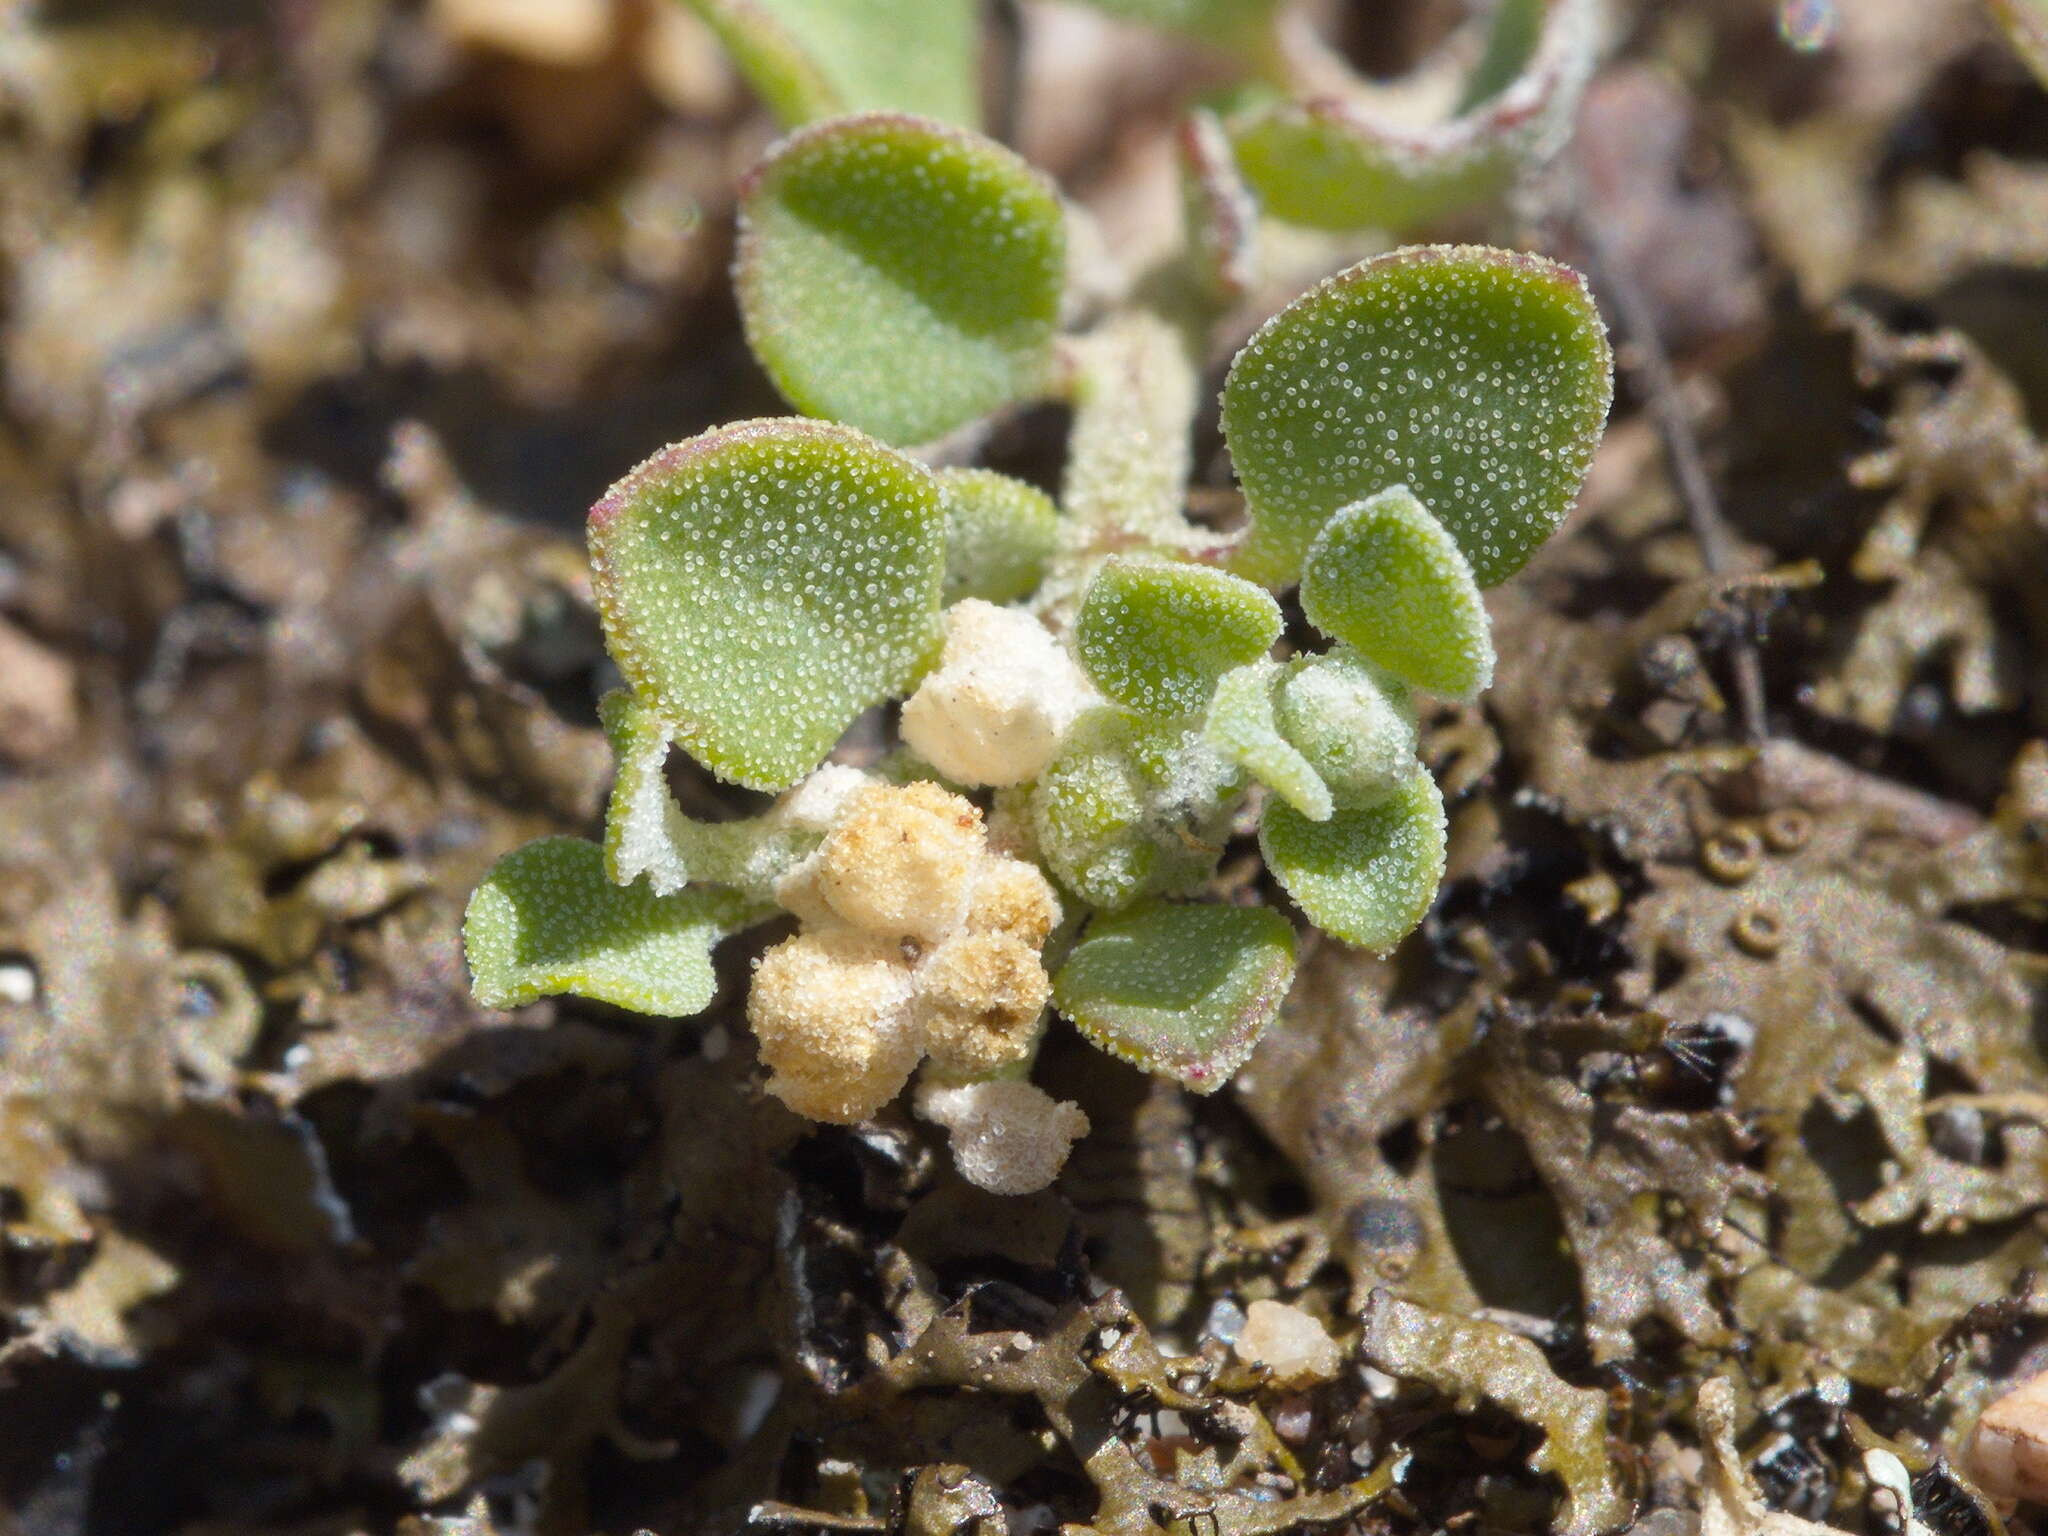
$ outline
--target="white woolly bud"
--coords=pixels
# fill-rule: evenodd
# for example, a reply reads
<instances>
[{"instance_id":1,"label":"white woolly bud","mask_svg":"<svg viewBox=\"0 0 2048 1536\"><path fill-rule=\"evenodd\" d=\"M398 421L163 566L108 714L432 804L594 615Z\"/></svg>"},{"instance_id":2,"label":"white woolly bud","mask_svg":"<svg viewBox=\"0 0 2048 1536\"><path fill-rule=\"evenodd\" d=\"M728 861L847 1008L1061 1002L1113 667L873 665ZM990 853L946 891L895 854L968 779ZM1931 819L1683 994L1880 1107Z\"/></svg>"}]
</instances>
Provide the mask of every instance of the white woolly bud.
<instances>
[{"instance_id":1,"label":"white woolly bud","mask_svg":"<svg viewBox=\"0 0 2048 1536\"><path fill-rule=\"evenodd\" d=\"M1073 719L1096 698L1085 677L1058 641L1030 614L970 598L948 610L942 662L902 707L901 734L908 745L943 774L965 785L1008 786L1034 779L1050 761Z\"/></svg>"},{"instance_id":2,"label":"white woolly bud","mask_svg":"<svg viewBox=\"0 0 2048 1536\"><path fill-rule=\"evenodd\" d=\"M970 1183L999 1195L1023 1195L1047 1188L1061 1170L1074 1142L1087 1133L1090 1122L1076 1104L1057 1100L1027 1081L1006 1079L953 1086L921 1083L915 1098L918 1114L948 1129L955 1166Z\"/></svg>"}]
</instances>

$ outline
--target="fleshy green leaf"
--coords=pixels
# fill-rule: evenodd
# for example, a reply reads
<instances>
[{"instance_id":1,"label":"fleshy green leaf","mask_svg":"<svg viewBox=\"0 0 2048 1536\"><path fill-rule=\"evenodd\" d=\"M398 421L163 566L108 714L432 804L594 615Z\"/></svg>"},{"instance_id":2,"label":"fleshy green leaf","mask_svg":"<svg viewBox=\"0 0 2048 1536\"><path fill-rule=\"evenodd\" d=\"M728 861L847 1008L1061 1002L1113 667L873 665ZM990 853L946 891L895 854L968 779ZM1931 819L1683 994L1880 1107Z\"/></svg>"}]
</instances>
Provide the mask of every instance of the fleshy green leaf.
<instances>
[{"instance_id":1,"label":"fleshy green leaf","mask_svg":"<svg viewBox=\"0 0 2048 1536\"><path fill-rule=\"evenodd\" d=\"M1242 773L1205 743L1200 731L1178 721L1162 723L1113 706L1103 706L1077 720L1056 757L1034 784L1029 805L1040 852L1053 875L1089 905L1116 911L1145 895L1193 893L1212 875L1222 851L1231 803L1243 786Z\"/></svg>"},{"instance_id":2,"label":"fleshy green leaf","mask_svg":"<svg viewBox=\"0 0 2048 1536\"><path fill-rule=\"evenodd\" d=\"M1078 657L1094 684L1109 698L1148 715L1171 716L1202 710L1223 673L1258 660L1279 636L1284 623L1278 605L1264 589L1219 570L1150 558L1113 557L1102 565L1087 590L1075 632Z\"/></svg>"},{"instance_id":3,"label":"fleshy green leaf","mask_svg":"<svg viewBox=\"0 0 2048 1536\"><path fill-rule=\"evenodd\" d=\"M591 510L588 529L594 582L610 649L626 680L653 715L675 724L677 742L719 776L756 788L784 789L818 763L860 711L907 690L938 647L945 510L937 485L923 467L848 428L817 422L764 419L721 428L665 450L629 474Z\"/></svg>"},{"instance_id":4,"label":"fleshy green leaf","mask_svg":"<svg viewBox=\"0 0 2048 1536\"><path fill-rule=\"evenodd\" d=\"M1520 171L1540 163L1562 146L1597 49L1596 15L1589 0L1507 0L1496 8L1486 48L1460 94L1457 114L1443 121L1416 123L1399 96L1406 81L1390 90L1359 82L1351 92L1247 107L1229 125L1243 175L1271 216L1327 230L1375 229L1398 235L1501 194Z\"/></svg>"},{"instance_id":5,"label":"fleshy green leaf","mask_svg":"<svg viewBox=\"0 0 2048 1536\"><path fill-rule=\"evenodd\" d=\"M1294 662L1279 685L1274 699L1275 723L1340 806L1361 807L1383 798L1404 784L1417 770L1415 713L1407 688L1345 648ZM1328 820L1295 801L1311 820Z\"/></svg>"},{"instance_id":6,"label":"fleshy green leaf","mask_svg":"<svg viewBox=\"0 0 2048 1536\"><path fill-rule=\"evenodd\" d=\"M968 0L688 0L718 34L749 83L787 127L842 113L869 110L902 110L972 127L978 123L979 6Z\"/></svg>"},{"instance_id":7,"label":"fleshy green leaf","mask_svg":"<svg viewBox=\"0 0 2048 1536\"><path fill-rule=\"evenodd\" d=\"M1473 698L1491 683L1495 660L1489 618L1469 566L1452 535L1405 486L1395 486L1335 513L1311 546L1299 590L1304 613L1316 627L1410 686L1450 697Z\"/></svg>"},{"instance_id":8,"label":"fleshy green leaf","mask_svg":"<svg viewBox=\"0 0 2048 1536\"><path fill-rule=\"evenodd\" d=\"M1095 1046L1146 1071L1169 1076L1198 1092L1215 1092L1248 1058L1288 992L1294 969L1294 932L1283 916L1267 908L1147 902L1123 914L1097 917L1054 980L1055 1004Z\"/></svg>"},{"instance_id":9,"label":"fleshy green leaf","mask_svg":"<svg viewBox=\"0 0 2048 1536\"><path fill-rule=\"evenodd\" d=\"M1272 105L1232 124L1232 138L1241 173L1269 215L1288 222L1325 230L1377 229L1396 235L1498 195L1510 181L1516 161L1499 144L1469 133L1445 134L1442 146L1400 136L1340 98Z\"/></svg>"},{"instance_id":10,"label":"fleshy green leaf","mask_svg":"<svg viewBox=\"0 0 2048 1536\"><path fill-rule=\"evenodd\" d=\"M1059 538L1058 512L1052 500L1034 487L992 470L976 468L945 468L934 472L947 508L946 569L942 600L947 607L965 598L978 598L1001 605L1019 601L1037 588Z\"/></svg>"},{"instance_id":11,"label":"fleshy green leaf","mask_svg":"<svg viewBox=\"0 0 2048 1536\"><path fill-rule=\"evenodd\" d=\"M545 996L569 993L652 1015L685 1018L709 1005L717 988L709 955L713 946L749 916L743 899L729 892L696 890L658 897L644 886L617 886L607 877L603 849L579 838L554 837L533 842L500 859L471 896L465 919L464 941L477 1001L490 1008L513 1008Z\"/></svg>"},{"instance_id":12,"label":"fleshy green leaf","mask_svg":"<svg viewBox=\"0 0 2048 1536\"><path fill-rule=\"evenodd\" d=\"M1445 868L1446 824L1441 796L1431 776L1419 771L1401 790L1369 807L1341 809L1327 822L1311 822L1279 799L1266 803L1259 837L1267 865L1315 926L1343 941L1385 953L1416 927L1429 908Z\"/></svg>"},{"instance_id":13,"label":"fleshy green leaf","mask_svg":"<svg viewBox=\"0 0 2048 1536\"><path fill-rule=\"evenodd\" d=\"M1275 713L1275 690L1286 668L1266 657L1229 673L1220 680L1211 699L1203 734L1212 748L1285 798L1309 820L1326 821L1335 808L1330 789L1309 759L1280 732Z\"/></svg>"},{"instance_id":14,"label":"fleshy green leaf","mask_svg":"<svg viewBox=\"0 0 2048 1536\"><path fill-rule=\"evenodd\" d=\"M1584 480L1612 397L1612 359L1601 320L1578 274L1541 258L1481 247L1416 247L1364 262L1322 283L1267 322L1237 356L1224 388L1223 427L1254 521L1234 563L1240 573L1269 586L1295 579L1310 542L1336 510L1396 484L1407 484L1452 533L1482 587L1511 576L1563 519Z\"/></svg>"},{"instance_id":15,"label":"fleshy green leaf","mask_svg":"<svg viewBox=\"0 0 2048 1536\"><path fill-rule=\"evenodd\" d=\"M743 188L735 280L749 344L788 400L809 415L841 420L895 443L922 443L1047 386L1064 275L1065 218L1052 187L1020 158L991 140L917 117L871 114L827 121L788 137L756 168Z\"/></svg>"}]
</instances>

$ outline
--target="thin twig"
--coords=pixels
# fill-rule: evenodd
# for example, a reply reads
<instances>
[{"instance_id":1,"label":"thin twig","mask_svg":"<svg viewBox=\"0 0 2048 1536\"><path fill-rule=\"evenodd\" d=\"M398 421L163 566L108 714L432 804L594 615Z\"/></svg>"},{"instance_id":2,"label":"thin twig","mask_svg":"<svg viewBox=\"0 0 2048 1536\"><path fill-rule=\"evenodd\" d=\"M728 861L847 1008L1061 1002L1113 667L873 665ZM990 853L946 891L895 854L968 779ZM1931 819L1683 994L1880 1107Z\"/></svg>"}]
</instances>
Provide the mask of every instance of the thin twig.
<instances>
[{"instance_id":1,"label":"thin twig","mask_svg":"<svg viewBox=\"0 0 2048 1536\"><path fill-rule=\"evenodd\" d=\"M1633 352L1633 366L1646 390L1667 463L1707 571L1716 576L1733 571L1734 546L1649 301L1625 262L1617 256L1600 219L1576 199L1574 221L1587 250L1595 284L1611 300ZM1760 662L1749 636L1736 634L1729 648L1744 732L1752 743L1762 744L1769 736Z\"/></svg>"}]
</instances>

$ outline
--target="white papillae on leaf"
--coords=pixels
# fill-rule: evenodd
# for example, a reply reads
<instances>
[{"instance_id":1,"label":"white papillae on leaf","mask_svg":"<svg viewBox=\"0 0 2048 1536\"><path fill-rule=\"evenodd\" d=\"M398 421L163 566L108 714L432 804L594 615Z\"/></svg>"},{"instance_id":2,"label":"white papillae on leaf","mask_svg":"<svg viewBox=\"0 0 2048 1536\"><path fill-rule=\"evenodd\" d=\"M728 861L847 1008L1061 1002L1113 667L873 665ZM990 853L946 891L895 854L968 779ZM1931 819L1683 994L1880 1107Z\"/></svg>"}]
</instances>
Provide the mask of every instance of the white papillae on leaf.
<instances>
[{"instance_id":1,"label":"white papillae on leaf","mask_svg":"<svg viewBox=\"0 0 2048 1536\"><path fill-rule=\"evenodd\" d=\"M1267 1299L1253 1300L1246 1309L1244 1324L1232 1345L1233 1351L1244 1364L1263 1370L1272 1386L1287 1391L1301 1391L1336 1378L1342 1367L1342 1353L1324 1325L1314 1316L1293 1305Z\"/></svg>"},{"instance_id":2,"label":"white papillae on leaf","mask_svg":"<svg viewBox=\"0 0 2048 1536\"><path fill-rule=\"evenodd\" d=\"M814 853L784 876L776 896L805 926L763 958L750 993L747 1013L771 1072L769 1091L809 1118L849 1124L869 1117L897 1093L925 1055L949 1072L978 1075L1014 1067L1030 1056L1050 987L1039 952L1060 917L1057 899L1036 866L989 851L977 807L935 784L860 787L844 798L839 818Z\"/></svg>"},{"instance_id":3,"label":"white papillae on leaf","mask_svg":"<svg viewBox=\"0 0 2048 1536\"><path fill-rule=\"evenodd\" d=\"M933 471L947 508L946 565L943 600L949 606L971 597L1002 605L1023 600L1037 588L1059 540L1059 512L1051 499L1031 485L992 470L977 468L944 468Z\"/></svg>"},{"instance_id":4,"label":"white papillae on leaf","mask_svg":"<svg viewBox=\"0 0 2048 1536\"><path fill-rule=\"evenodd\" d=\"M1048 763L1076 718L1097 700L1093 690L1063 646L1031 614L971 598L946 611L944 646L938 668L926 677L901 710L901 734L908 745L947 778L968 786L1007 786L1034 779Z\"/></svg>"},{"instance_id":5,"label":"white papillae on leaf","mask_svg":"<svg viewBox=\"0 0 2048 1536\"><path fill-rule=\"evenodd\" d=\"M1014 1078L954 1085L928 1081L920 1084L914 1099L917 1114L949 1130L951 1152L960 1174L978 1188L1000 1195L1027 1195L1051 1186L1073 1146L1090 1129L1087 1116L1076 1104L1057 1100L1029 1082Z\"/></svg>"},{"instance_id":6,"label":"white papillae on leaf","mask_svg":"<svg viewBox=\"0 0 2048 1536\"><path fill-rule=\"evenodd\" d=\"M1147 557L1116 556L1104 562L1088 586L1075 632L1076 649L1091 681L1110 699L1150 716L1174 716L1204 710L1222 674L1261 658L1278 638L1284 625L1278 605L1264 589L1211 568Z\"/></svg>"},{"instance_id":7,"label":"white papillae on leaf","mask_svg":"<svg viewBox=\"0 0 2048 1536\"><path fill-rule=\"evenodd\" d=\"M1471 699L1491 684L1495 661L1489 617L1468 563L1450 533L1405 486L1396 486L1336 512L1310 547L1301 581L1300 598L1305 616L1326 634L1349 645L1374 664L1412 687L1453 698Z\"/></svg>"},{"instance_id":8,"label":"white papillae on leaf","mask_svg":"<svg viewBox=\"0 0 2048 1536\"><path fill-rule=\"evenodd\" d=\"M838 113L873 110L914 112L971 127L978 121L979 19L973 0L891 0L885 5L863 0L687 0L714 28L753 88L787 127Z\"/></svg>"},{"instance_id":9,"label":"white papillae on leaf","mask_svg":"<svg viewBox=\"0 0 2048 1536\"><path fill-rule=\"evenodd\" d=\"M748 904L733 892L698 889L660 897L643 885L621 887L607 877L603 850L595 843L557 836L532 842L499 860L472 895L465 915L464 944L476 998L487 1007L512 1009L545 996L569 993L655 1016L687 1017L706 1008L717 990L709 953L717 942L748 919Z\"/></svg>"},{"instance_id":10,"label":"white papillae on leaf","mask_svg":"<svg viewBox=\"0 0 2048 1536\"><path fill-rule=\"evenodd\" d=\"M1326 822L1309 821L1282 800L1268 801L1262 816L1259 841L1268 867L1315 926L1336 938L1381 953L1388 952L1422 920L1442 879L1446 853L1446 820L1441 796L1430 774L1420 770L1405 785L1384 799L1364 808L1341 808Z\"/></svg>"},{"instance_id":11,"label":"white papillae on leaf","mask_svg":"<svg viewBox=\"0 0 2048 1536\"><path fill-rule=\"evenodd\" d=\"M836 823L849 796L872 781L863 771L844 765L825 765L784 795L765 816L724 822L700 822L685 816L669 791L664 770L673 727L657 718L630 689L614 689L600 701L600 718L617 760L617 774L608 804L603 845L607 875L622 886L644 877L656 895L673 894L692 882L730 886L754 901L768 901L787 872L814 850L823 833Z\"/></svg>"},{"instance_id":12,"label":"white papillae on leaf","mask_svg":"<svg viewBox=\"0 0 2048 1536\"><path fill-rule=\"evenodd\" d=\"M612 690L600 702L600 718L616 759L616 774L608 805L603 848L609 879L623 886L644 876L657 896L682 890L692 876L685 847L688 837L684 816L669 790L664 775L672 729L627 690Z\"/></svg>"},{"instance_id":13,"label":"white papillae on leaf","mask_svg":"<svg viewBox=\"0 0 2048 1536\"><path fill-rule=\"evenodd\" d=\"M674 723L678 743L719 776L757 789L782 789L816 766L859 712L906 689L936 651L945 512L932 478L920 465L847 427L796 420L762 420L721 428L661 452L620 481L590 512L589 539L594 583L610 651L628 683L655 716Z\"/></svg>"},{"instance_id":14,"label":"white papillae on leaf","mask_svg":"<svg viewBox=\"0 0 2048 1536\"><path fill-rule=\"evenodd\" d=\"M1276 691L1288 669L1266 657L1225 675L1217 685L1205 720L1204 739L1213 749L1271 788L1311 821L1327 820L1335 808L1330 790L1314 765L1280 730L1276 714Z\"/></svg>"},{"instance_id":15,"label":"white papillae on leaf","mask_svg":"<svg viewBox=\"0 0 2048 1536\"><path fill-rule=\"evenodd\" d=\"M1352 652L1342 649L1291 663L1274 693L1274 715L1279 729L1314 772L1336 804L1355 807L1371 804L1397 789L1417 772L1415 712L1407 689ZM1316 815L1288 797L1311 820L1328 820L1328 815Z\"/></svg>"},{"instance_id":16,"label":"white papillae on leaf","mask_svg":"<svg viewBox=\"0 0 2048 1536\"><path fill-rule=\"evenodd\" d=\"M1084 713L1031 791L1032 829L1045 864L1061 882L1091 906L1115 911L1146 895L1193 893L1210 876L1220 858L1231 808L1244 786L1244 771L1206 743L1199 721L1156 721L1113 705Z\"/></svg>"},{"instance_id":17,"label":"white papillae on leaf","mask_svg":"<svg viewBox=\"0 0 2048 1536\"><path fill-rule=\"evenodd\" d=\"M1294 934L1285 918L1268 908L1149 902L1122 913L1097 917L1054 979L1055 1004L1095 1046L1148 1072L1170 1076L1198 1093L1215 1092L1248 1058L1286 996L1294 970Z\"/></svg>"},{"instance_id":18,"label":"white papillae on leaf","mask_svg":"<svg viewBox=\"0 0 2048 1536\"><path fill-rule=\"evenodd\" d=\"M874 113L829 120L792 135L776 146L743 185L734 281L749 344L787 399L807 414L843 421L893 443L919 444L1047 387L1065 266L1065 217L1054 188L1021 158L992 140L919 117Z\"/></svg>"},{"instance_id":19,"label":"white papillae on leaf","mask_svg":"<svg viewBox=\"0 0 2048 1536\"><path fill-rule=\"evenodd\" d=\"M1409 247L1360 264L1318 285L1261 326L1233 363L1223 394L1223 429L1253 518L1249 534L1231 562L1240 575L1273 587L1295 579L1312 540L1335 511L1395 485L1407 484L1454 537L1482 587L1511 576L1563 519L1583 483L1612 398L1612 360L1603 325L1577 272L1538 257L1481 247Z\"/></svg>"}]
</instances>

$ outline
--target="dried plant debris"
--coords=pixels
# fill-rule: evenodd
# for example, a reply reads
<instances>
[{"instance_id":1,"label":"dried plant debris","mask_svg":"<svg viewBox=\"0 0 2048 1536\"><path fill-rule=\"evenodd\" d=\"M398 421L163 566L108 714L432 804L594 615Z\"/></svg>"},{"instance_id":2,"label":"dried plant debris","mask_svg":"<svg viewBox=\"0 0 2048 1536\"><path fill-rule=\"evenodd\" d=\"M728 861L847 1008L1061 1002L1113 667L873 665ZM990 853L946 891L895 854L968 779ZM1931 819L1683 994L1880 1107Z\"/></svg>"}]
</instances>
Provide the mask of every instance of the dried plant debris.
<instances>
[{"instance_id":1,"label":"dried plant debris","mask_svg":"<svg viewBox=\"0 0 2048 1536\"><path fill-rule=\"evenodd\" d=\"M1363 186L1311 207L1238 149L1301 115L1361 70L1390 132L1483 129L1530 93L1499 61L1578 4L1199 5L1023 6L1024 64L972 4L903 7L930 73L836 0L97 6L38 0L0 19L0 1523L37 1536L383 1531L428 1535L1363 1535L2016 1536L2043 1528L2048 1207L2048 99L2028 71L2026 3L1614 4L1558 175L1517 158L1513 199L1378 208L1419 240L1517 245L1569 263L1589 206L1647 300L1718 503L1719 555L1660 456L1637 337L1616 320L1617 404L1583 495L1519 576L1477 592L1525 550L1446 556L1420 629L1348 600L1373 480L1286 522L1249 380L1218 430L1227 355L1317 281L1393 243L1350 227ZM963 815L1003 922L947 915L915 955L837 873L803 918L687 948L691 1021L639 1018L581 996L480 1005L459 938L468 895L510 849L565 837L594 873L614 760L599 702L619 687L575 514L659 444L815 397L800 336L757 371L746 329L796 336L762 295L764 238L803 232L835 345L886 372L917 348L986 353L971 400L938 376L829 405L918 450L829 441L897 489L891 564L917 598L840 594L900 628L886 676L841 677L845 653L798 659L833 685L813 718L762 713L720 759L779 785L852 719L811 800L870 793ZM923 1055L1022 1073L963 1089L938 1073L849 1126L793 1114L790 1065L746 1020L755 963L843 929L906 1001ZM1442 890L1385 957L1303 926L1328 891L1268 870L1256 839L1300 842L1422 765L1441 790ZM777 884L830 833L668 752L640 754L632 859ZM1028 245L1008 276L803 199L806 163L868 134L881 208L939 164ZM1127 797L1186 803L1165 844L1083 833L1029 801L1080 717L1112 757L1164 764ZM1106 918L1016 872L1056 854L1079 876L1129 854L1173 876ZM810 126L750 184L776 129L850 108L932 112L962 129ZM1245 527L1288 545L1270 596L1224 570ZM975 284L1016 287L1002 335L930 307ZM1456 474L1404 441L1409 488L1452 497ZM675 684L679 715L735 684L715 669ZM1458 665L1411 693L1418 635ZM1761 685L1762 731L1742 719L1744 657ZM1305 443L1335 388L1290 404Z\"/></svg>"}]
</instances>

